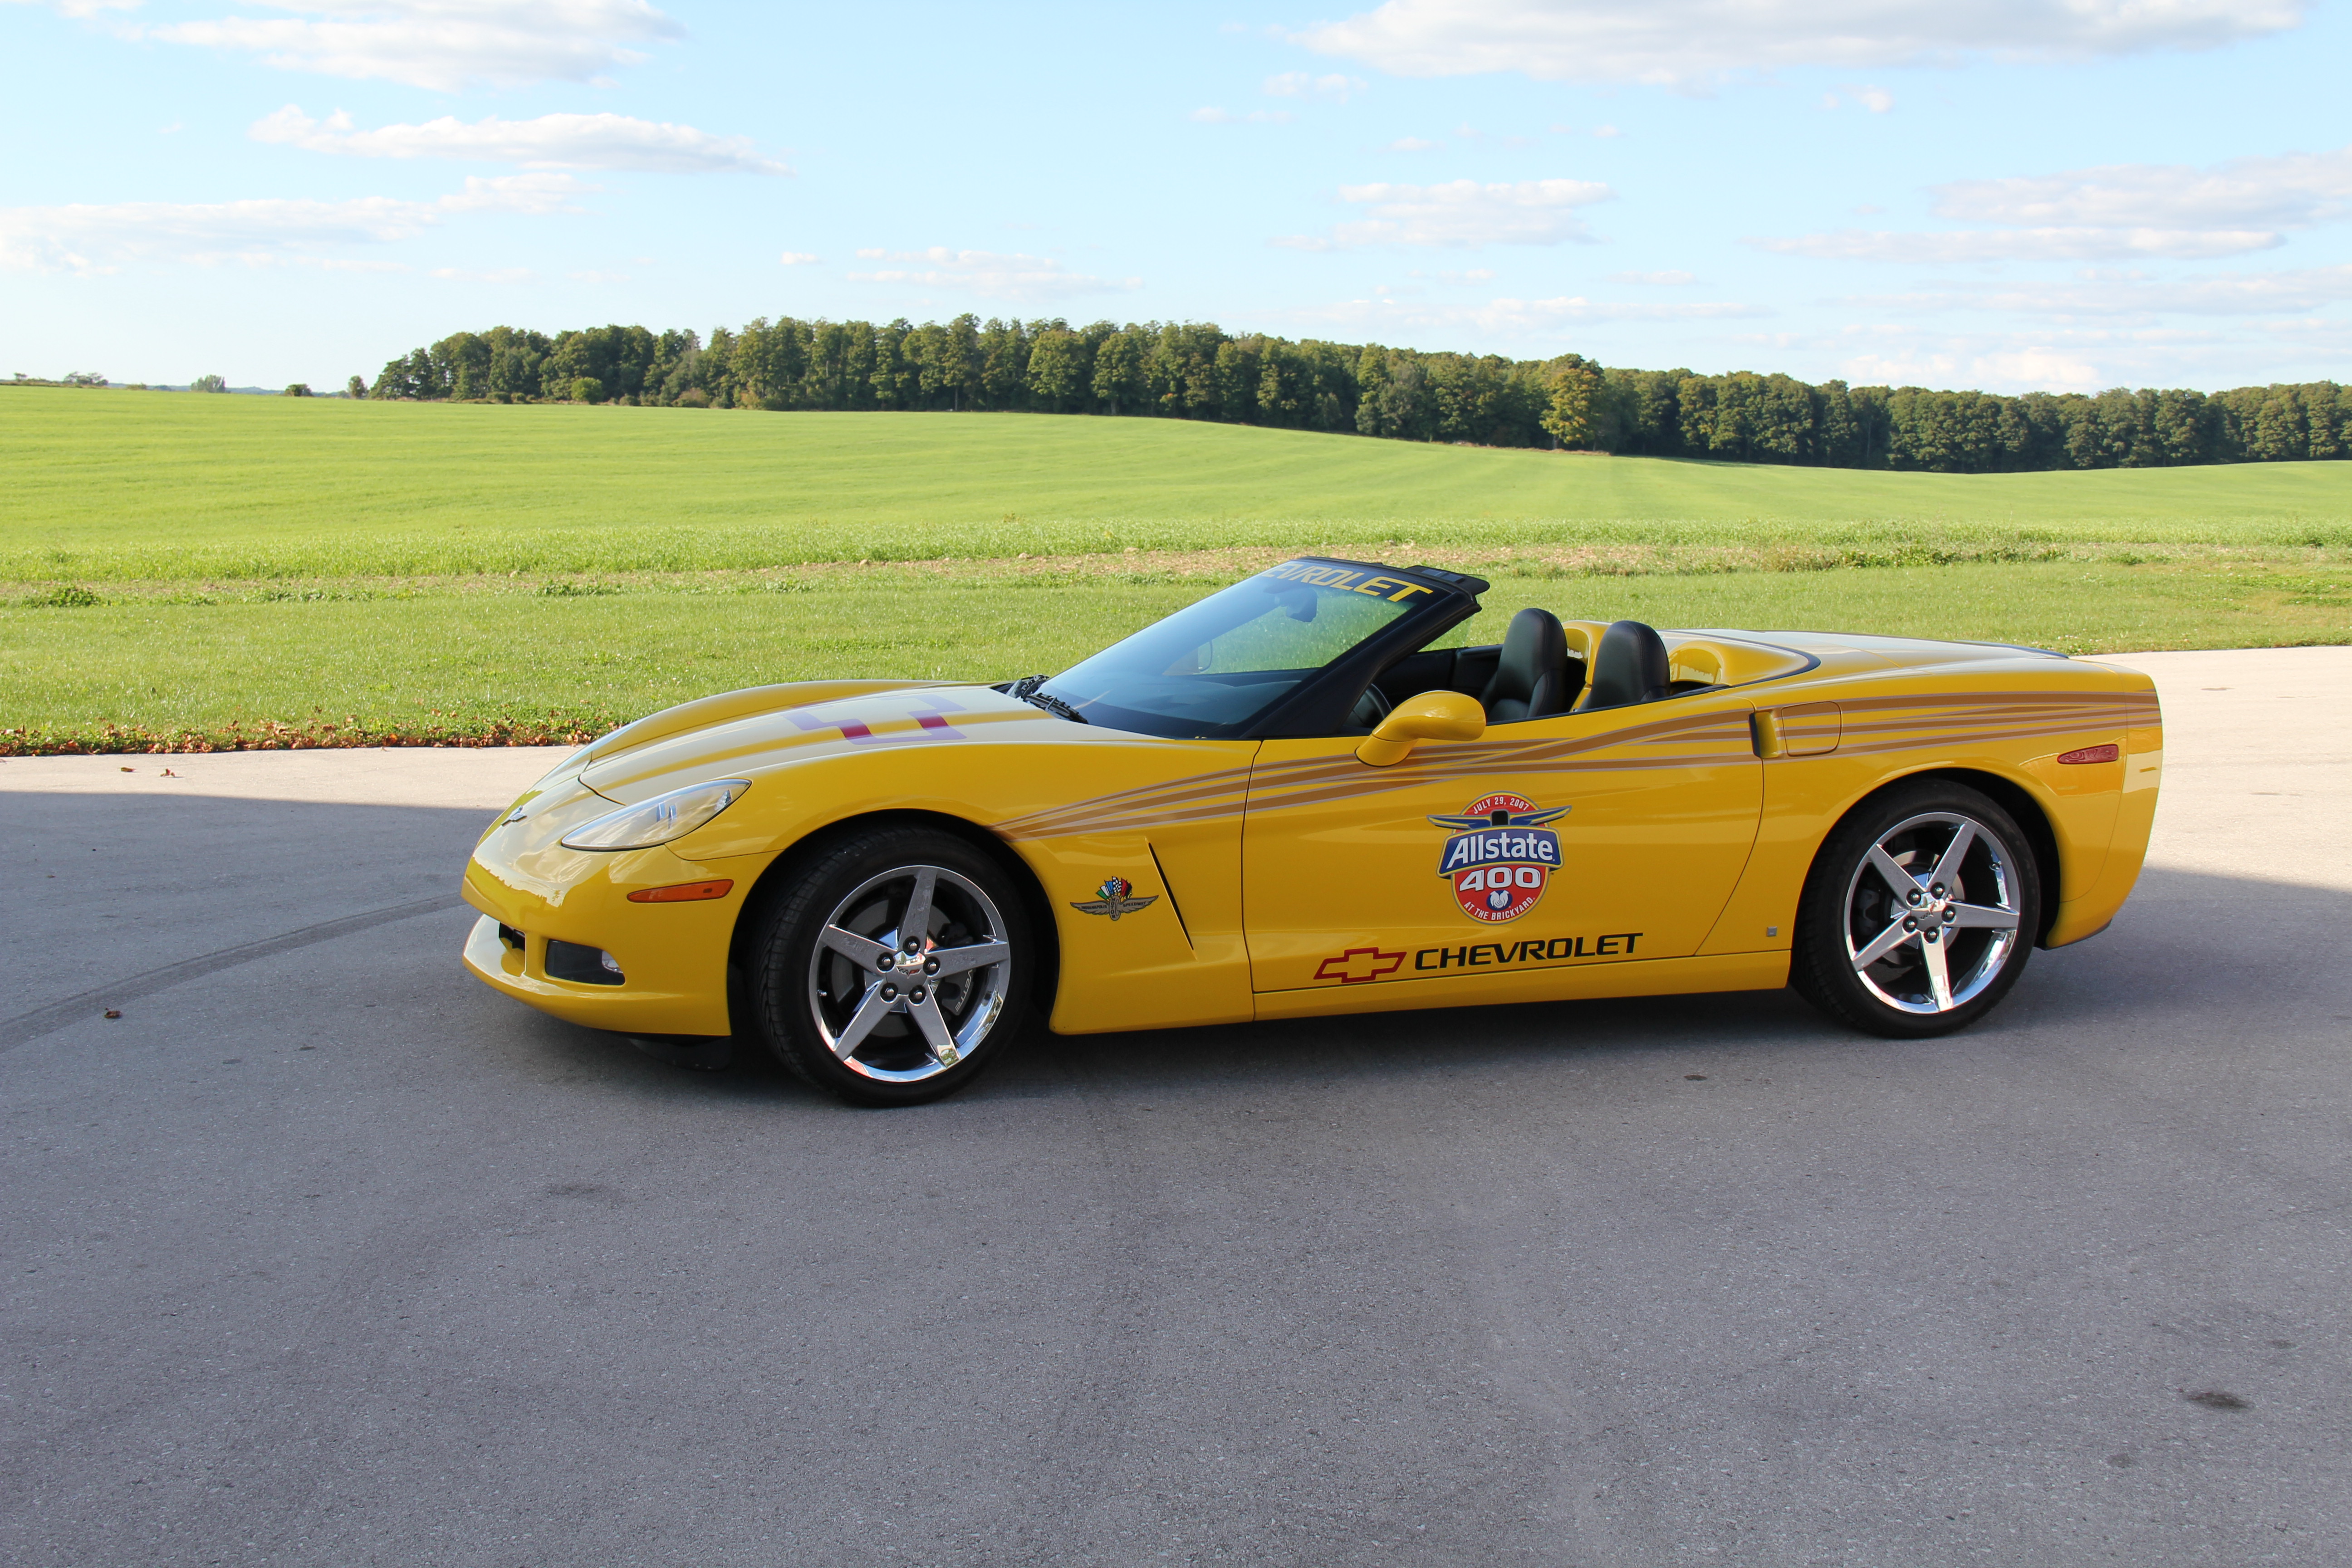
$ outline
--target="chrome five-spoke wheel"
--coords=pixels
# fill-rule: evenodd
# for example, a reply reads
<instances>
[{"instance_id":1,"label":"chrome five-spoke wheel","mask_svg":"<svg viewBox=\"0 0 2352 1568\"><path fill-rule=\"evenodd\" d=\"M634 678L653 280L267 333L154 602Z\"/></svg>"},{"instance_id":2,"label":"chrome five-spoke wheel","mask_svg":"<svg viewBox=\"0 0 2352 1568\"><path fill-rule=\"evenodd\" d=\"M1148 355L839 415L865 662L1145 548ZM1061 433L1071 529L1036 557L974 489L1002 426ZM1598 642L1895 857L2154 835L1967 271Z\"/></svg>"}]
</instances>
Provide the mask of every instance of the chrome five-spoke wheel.
<instances>
[{"instance_id":1,"label":"chrome five-spoke wheel","mask_svg":"<svg viewBox=\"0 0 2352 1568\"><path fill-rule=\"evenodd\" d=\"M906 1104L950 1092L1001 1055L1021 1025L1030 958L1029 913L1013 873L980 846L928 826L877 826L828 840L786 868L751 957L758 1016L770 1047L783 1063L813 1084L858 1104Z\"/></svg>"},{"instance_id":2,"label":"chrome five-spoke wheel","mask_svg":"<svg viewBox=\"0 0 2352 1568\"><path fill-rule=\"evenodd\" d=\"M2030 844L2011 816L1988 796L1959 784L1928 780L1888 791L1858 807L1825 841L1805 886L1792 956L1790 983L1823 1010L1872 1032L1900 1037L1932 1035L1965 1026L1990 1008L2021 973L2039 926L2040 884Z\"/></svg>"},{"instance_id":3,"label":"chrome five-spoke wheel","mask_svg":"<svg viewBox=\"0 0 2352 1568\"><path fill-rule=\"evenodd\" d=\"M869 879L840 900L827 919L808 968L808 1001L818 1033L837 1060L856 1073L887 1082L917 1082L955 1067L987 1034L1005 1002L1011 954L1003 916L990 896L968 878L942 866L900 867Z\"/></svg>"},{"instance_id":4,"label":"chrome five-spoke wheel","mask_svg":"<svg viewBox=\"0 0 2352 1568\"><path fill-rule=\"evenodd\" d=\"M1856 975L1870 992L1889 1006L1915 1014L1946 1013L1972 1001L1999 975L2019 937L2020 919L2011 851L1989 828L1961 815L1937 811L1908 818L1880 836L1853 872L1845 896L1847 954Z\"/></svg>"}]
</instances>

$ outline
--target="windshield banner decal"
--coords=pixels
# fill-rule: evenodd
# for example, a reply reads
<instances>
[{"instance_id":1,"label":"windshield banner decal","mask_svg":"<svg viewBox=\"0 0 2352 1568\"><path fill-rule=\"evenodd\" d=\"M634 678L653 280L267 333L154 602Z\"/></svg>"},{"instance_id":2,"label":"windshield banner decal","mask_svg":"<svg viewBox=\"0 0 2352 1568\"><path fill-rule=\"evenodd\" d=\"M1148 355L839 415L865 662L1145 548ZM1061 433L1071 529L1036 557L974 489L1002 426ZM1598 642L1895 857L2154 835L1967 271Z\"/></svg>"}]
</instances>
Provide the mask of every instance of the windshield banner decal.
<instances>
[{"instance_id":1,"label":"windshield banner decal","mask_svg":"<svg viewBox=\"0 0 2352 1568\"><path fill-rule=\"evenodd\" d=\"M1292 563L1267 570L1260 576L1354 592L1385 599L1392 603L1403 602L1412 595L1430 595L1435 590L1399 578L1311 563Z\"/></svg>"}]
</instances>

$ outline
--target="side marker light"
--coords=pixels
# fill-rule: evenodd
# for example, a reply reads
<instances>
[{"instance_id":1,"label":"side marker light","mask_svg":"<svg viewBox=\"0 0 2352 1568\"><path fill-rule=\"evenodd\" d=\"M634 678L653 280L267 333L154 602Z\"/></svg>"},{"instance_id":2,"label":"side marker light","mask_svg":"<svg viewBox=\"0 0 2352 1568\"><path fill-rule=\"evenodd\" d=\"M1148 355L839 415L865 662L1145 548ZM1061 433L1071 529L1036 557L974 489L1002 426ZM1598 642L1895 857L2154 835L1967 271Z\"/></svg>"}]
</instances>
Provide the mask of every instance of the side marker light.
<instances>
[{"instance_id":1,"label":"side marker light","mask_svg":"<svg viewBox=\"0 0 2352 1568\"><path fill-rule=\"evenodd\" d=\"M732 889L732 879L723 879L631 890L626 896L628 901L643 903L661 903L715 900L725 896Z\"/></svg>"},{"instance_id":2,"label":"side marker light","mask_svg":"<svg viewBox=\"0 0 2352 1568\"><path fill-rule=\"evenodd\" d=\"M2075 750L2060 755L2056 761L2062 764L2084 764L2111 763L2119 759L2120 747L2115 742Z\"/></svg>"}]
</instances>

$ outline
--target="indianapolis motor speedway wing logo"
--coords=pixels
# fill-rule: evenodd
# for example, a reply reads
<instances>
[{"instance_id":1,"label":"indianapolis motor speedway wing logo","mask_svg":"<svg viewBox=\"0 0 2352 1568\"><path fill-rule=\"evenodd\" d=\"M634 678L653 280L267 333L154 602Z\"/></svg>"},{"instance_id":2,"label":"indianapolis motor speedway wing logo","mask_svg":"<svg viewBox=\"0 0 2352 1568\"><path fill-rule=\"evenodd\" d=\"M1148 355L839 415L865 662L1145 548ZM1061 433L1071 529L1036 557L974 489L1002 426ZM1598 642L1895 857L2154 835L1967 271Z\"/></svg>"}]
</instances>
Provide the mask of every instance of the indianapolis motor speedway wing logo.
<instances>
[{"instance_id":1,"label":"indianapolis motor speedway wing logo","mask_svg":"<svg viewBox=\"0 0 2352 1568\"><path fill-rule=\"evenodd\" d=\"M1158 895L1132 896L1132 884L1125 879L1114 876L1105 880L1097 890L1097 896L1095 900L1071 902L1071 908L1091 915L1106 915L1115 922L1123 916L1139 911L1157 901Z\"/></svg>"},{"instance_id":2,"label":"indianapolis motor speedway wing logo","mask_svg":"<svg viewBox=\"0 0 2352 1568\"><path fill-rule=\"evenodd\" d=\"M1493 794L1473 802L1458 816L1432 815L1429 820L1454 832L1442 849L1439 874L1446 878L1462 910L1474 919L1489 923L1510 921L1532 910L1541 899L1551 875L1560 868L1559 836L1543 826L1566 814L1571 807L1540 808L1516 794Z\"/></svg>"}]
</instances>

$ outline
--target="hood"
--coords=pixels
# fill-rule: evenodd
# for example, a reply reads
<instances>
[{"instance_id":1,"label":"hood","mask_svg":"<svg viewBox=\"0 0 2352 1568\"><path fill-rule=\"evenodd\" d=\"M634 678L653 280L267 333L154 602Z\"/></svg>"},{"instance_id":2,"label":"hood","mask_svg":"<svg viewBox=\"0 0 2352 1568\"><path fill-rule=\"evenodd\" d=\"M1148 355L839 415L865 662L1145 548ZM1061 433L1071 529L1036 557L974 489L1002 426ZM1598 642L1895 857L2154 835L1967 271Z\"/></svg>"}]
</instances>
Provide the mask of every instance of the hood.
<instances>
[{"instance_id":1,"label":"hood","mask_svg":"<svg viewBox=\"0 0 2352 1568\"><path fill-rule=\"evenodd\" d=\"M944 737L939 731L968 732L977 726L1025 725L1059 740L1074 728L1068 721L985 686L919 683L812 682L728 693L671 710L614 732L593 748L581 779L590 787L614 801L629 805L699 778L724 777L823 753L887 748Z\"/></svg>"}]
</instances>

